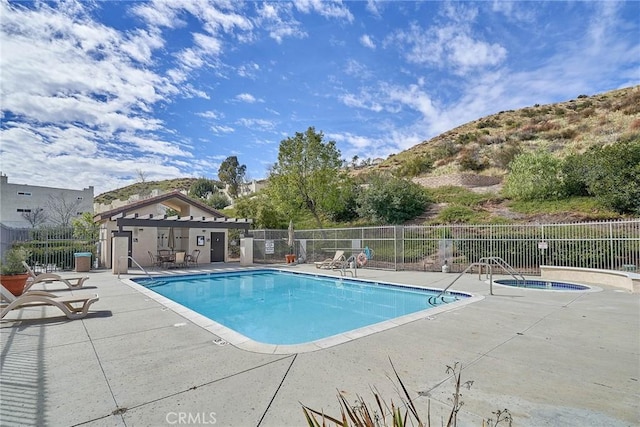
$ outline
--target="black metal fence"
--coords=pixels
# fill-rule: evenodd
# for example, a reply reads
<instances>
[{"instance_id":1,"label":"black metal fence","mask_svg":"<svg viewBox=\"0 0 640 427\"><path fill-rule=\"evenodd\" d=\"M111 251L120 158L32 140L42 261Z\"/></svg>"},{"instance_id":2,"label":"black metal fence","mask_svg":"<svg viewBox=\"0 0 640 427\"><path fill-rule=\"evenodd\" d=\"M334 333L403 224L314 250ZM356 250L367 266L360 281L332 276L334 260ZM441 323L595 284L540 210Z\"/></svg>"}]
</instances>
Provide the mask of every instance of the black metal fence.
<instances>
[{"instance_id":1,"label":"black metal fence","mask_svg":"<svg viewBox=\"0 0 640 427\"><path fill-rule=\"evenodd\" d=\"M75 235L73 227L46 227L29 229L21 228L11 228L0 225L0 247L3 259L5 251L16 246L24 247L29 250L30 256L27 262L38 270L43 271L72 270L75 264L75 253L91 253L92 266L96 257L97 247L96 240L83 238Z\"/></svg>"}]
</instances>

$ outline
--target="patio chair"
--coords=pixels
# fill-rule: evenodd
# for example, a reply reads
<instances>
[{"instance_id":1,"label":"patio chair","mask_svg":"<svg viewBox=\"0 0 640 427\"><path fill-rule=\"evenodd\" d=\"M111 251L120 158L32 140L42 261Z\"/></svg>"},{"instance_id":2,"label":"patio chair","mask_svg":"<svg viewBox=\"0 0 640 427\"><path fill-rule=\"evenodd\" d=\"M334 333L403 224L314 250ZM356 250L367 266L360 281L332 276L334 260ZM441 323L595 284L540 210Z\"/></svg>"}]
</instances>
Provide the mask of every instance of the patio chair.
<instances>
[{"instance_id":1,"label":"patio chair","mask_svg":"<svg viewBox=\"0 0 640 427\"><path fill-rule=\"evenodd\" d=\"M162 267L163 262L162 261L161 259L153 255L154 254L150 251L148 251L148 255L149 255L151 261L151 265L155 267Z\"/></svg>"},{"instance_id":2,"label":"patio chair","mask_svg":"<svg viewBox=\"0 0 640 427\"><path fill-rule=\"evenodd\" d=\"M187 253L182 251L180 252L176 252L175 255L175 259L173 263L176 267L187 267L186 254Z\"/></svg>"},{"instance_id":3,"label":"patio chair","mask_svg":"<svg viewBox=\"0 0 640 427\"><path fill-rule=\"evenodd\" d=\"M11 310L39 306L54 306L58 308L70 319L77 319L87 316L90 305L99 300L98 294L86 295L80 295L58 296L54 294L42 291L28 291L17 297L7 290L4 286L0 285L0 294L2 302L1 304L2 310L0 314L0 318L4 318Z\"/></svg>"},{"instance_id":4,"label":"patio chair","mask_svg":"<svg viewBox=\"0 0 640 427\"><path fill-rule=\"evenodd\" d=\"M329 258L323 261L314 263L316 268L327 269L339 268L346 262L346 258L344 256L344 250L337 250L333 258Z\"/></svg>"},{"instance_id":5,"label":"patio chair","mask_svg":"<svg viewBox=\"0 0 640 427\"><path fill-rule=\"evenodd\" d=\"M191 264L197 266L198 264L198 259L201 251L198 249L192 250L192 254L187 255L186 258L187 267Z\"/></svg>"},{"instance_id":6,"label":"patio chair","mask_svg":"<svg viewBox=\"0 0 640 427\"><path fill-rule=\"evenodd\" d=\"M66 278L54 273L42 273L38 274L24 261L21 262L27 271L30 277L27 282L23 291L24 292L28 291L33 286L39 283L44 283L48 284L54 282L62 282L70 289L78 289L83 287L85 281L89 279L89 276L73 277Z\"/></svg>"}]
</instances>

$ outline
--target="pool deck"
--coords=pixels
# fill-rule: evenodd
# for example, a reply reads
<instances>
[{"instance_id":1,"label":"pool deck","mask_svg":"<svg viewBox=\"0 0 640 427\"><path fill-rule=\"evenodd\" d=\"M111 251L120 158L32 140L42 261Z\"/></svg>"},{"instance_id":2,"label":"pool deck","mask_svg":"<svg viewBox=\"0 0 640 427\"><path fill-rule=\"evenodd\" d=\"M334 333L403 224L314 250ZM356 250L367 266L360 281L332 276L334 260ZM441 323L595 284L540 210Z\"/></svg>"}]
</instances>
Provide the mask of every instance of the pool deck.
<instances>
[{"instance_id":1,"label":"pool deck","mask_svg":"<svg viewBox=\"0 0 640 427\"><path fill-rule=\"evenodd\" d=\"M458 362L462 368L462 381L473 380L472 388L462 390L464 404L458 415L458 426L479 426L497 410L508 408L516 426L635 426L640 424L640 295L603 285L600 292L557 292L494 286L494 295L489 295L489 285L470 273L456 282L453 289L485 297L479 301L316 351L285 354L258 353L220 342L219 336L121 281L109 271L91 271L86 290L68 291L54 283L44 286L61 294L98 293L101 297L84 320L67 320L56 308L44 307L13 311L1 323L0 426L149 426L192 425L240 426L306 426L300 403L339 417L338 389L353 403L359 395L375 406L371 388L375 387L386 401L400 403L390 359L411 395L425 424L429 403L432 425L446 425L454 384L445 367ZM443 288L456 277L451 273L395 272L364 269L357 271L360 279ZM318 273L313 265L282 266L294 270ZM216 264L211 269L239 268L238 264ZM121 278L140 277L138 272Z\"/></svg>"}]
</instances>

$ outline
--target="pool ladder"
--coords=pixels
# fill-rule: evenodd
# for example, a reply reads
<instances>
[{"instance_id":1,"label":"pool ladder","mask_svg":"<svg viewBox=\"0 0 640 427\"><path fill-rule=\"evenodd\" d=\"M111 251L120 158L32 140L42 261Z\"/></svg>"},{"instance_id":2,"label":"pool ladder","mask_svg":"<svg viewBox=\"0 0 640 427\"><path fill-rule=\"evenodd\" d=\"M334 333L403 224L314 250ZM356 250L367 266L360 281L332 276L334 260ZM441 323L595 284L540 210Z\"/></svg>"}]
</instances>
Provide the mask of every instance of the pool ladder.
<instances>
[{"instance_id":1,"label":"pool ladder","mask_svg":"<svg viewBox=\"0 0 640 427\"><path fill-rule=\"evenodd\" d=\"M487 267L487 271L486 275L489 279L489 283L490 295L493 295L493 266L496 265L512 276L519 284L521 279L524 283L525 279L524 276L519 273L504 260L499 257L481 257L479 261L471 264L463 271L446 287L437 295L429 298L429 303L435 304L440 297L441 301L450 287L461 277L474 267L480 267L478 275L478 279L480 280L483 272L483 267Z\"/></svg>"},{"instance_id":2,"label":"pool ladder","mask_svg":"<svg viewBox=\"0 0 640 427\"><path fill-rule=\"evenodd\" d=\"M357 262L356 257L355 255L351 255L345 262L339 270L342 277L346 276L347 273L351 273L352 277L357 277ZM353 263L354 266L352 270L349 266Z\"/></svg>"},{"instance_id":3,"label":"pool ladder","mask_svg":"<svg viewBox=\"0 0 640 427\"><path fill-rule=\"evenodd\" d=\"M134 263L135 263L137 267L143 271L151 280L155 280L135 259L131 256L123 256L119 257L118 262L119 263L124 259L129 259ZM117 278L120 279L120 268L118 268L118 271Z\"/></svg>"}]
</instances>

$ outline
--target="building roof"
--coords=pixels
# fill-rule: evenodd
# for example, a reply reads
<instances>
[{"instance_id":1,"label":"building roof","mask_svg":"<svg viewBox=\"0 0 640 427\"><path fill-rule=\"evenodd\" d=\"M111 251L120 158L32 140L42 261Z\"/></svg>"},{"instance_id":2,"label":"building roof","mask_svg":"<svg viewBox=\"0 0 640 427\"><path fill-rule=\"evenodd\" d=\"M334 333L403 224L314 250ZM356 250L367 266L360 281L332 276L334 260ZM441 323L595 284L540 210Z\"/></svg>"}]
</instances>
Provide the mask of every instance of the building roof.
<instances>
[{"instance_id":1,"label":"building roof","mask_svg":"<svg viewBox=\"0 0 640 427\"><path fill-rule=\"evenodd\" d=\"M175 210L179 210L186 205L194 206L202 210L206 213L215 218L226 218L226 215L198 200L187 196L180 191L176 190L168 193L138 201L110 210L98 213L94 217L94 221L99 222L107 221L114 217L124 217L134 213L141 208L153 205L161 204Z\"/></svg>"},{"instance_id":2,"label":"building roof","mask_svg":"<svg viewBox=\"0 0 640 427\"><path fill-rule=\"evenodd\" d=\"M245 219L229 218L225 215L196 199L191 198L178 191L175 191L158 196L152 197L94 215L94 222L115 221L120 229L125 226L177 227L188 228L220 228L249 229L252 219ZM166 215L156 216L152 214L140 215L136 212L141 208L161 204L175 210L179 210L186 205L195 206L211 216L210 217L178 216L167 217Z\"/></svg>"}]
</instances>

